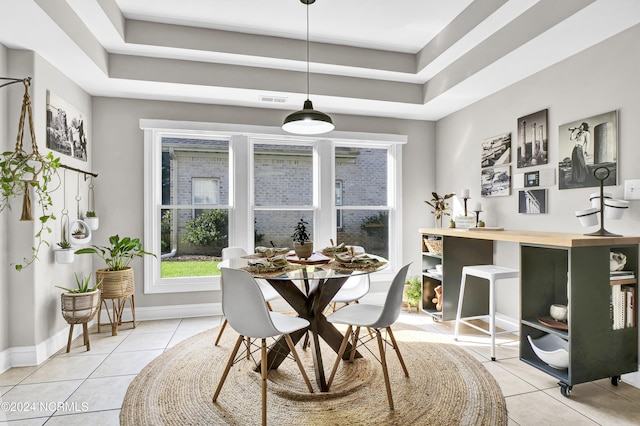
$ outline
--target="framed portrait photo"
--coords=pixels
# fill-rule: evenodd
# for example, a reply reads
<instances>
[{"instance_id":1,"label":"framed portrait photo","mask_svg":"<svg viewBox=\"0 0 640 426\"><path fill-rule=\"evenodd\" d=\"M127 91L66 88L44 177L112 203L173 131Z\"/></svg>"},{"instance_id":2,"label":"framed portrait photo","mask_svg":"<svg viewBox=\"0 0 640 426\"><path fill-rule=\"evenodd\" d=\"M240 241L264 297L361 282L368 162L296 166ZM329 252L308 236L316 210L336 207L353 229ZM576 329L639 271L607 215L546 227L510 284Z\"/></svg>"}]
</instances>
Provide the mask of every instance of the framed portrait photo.
<instances>
[{"instance_id":1,"label":"framed portrait photo","mask_svg":"<svg viewBox=\"0 0 640 426\"><path fill-rule=\"evenodd\" d=\"M47 95L47 148L83 161L87 161L87 138L85 116L78 109L55 94L48 90Z\"/></svg>"}]
</instances>

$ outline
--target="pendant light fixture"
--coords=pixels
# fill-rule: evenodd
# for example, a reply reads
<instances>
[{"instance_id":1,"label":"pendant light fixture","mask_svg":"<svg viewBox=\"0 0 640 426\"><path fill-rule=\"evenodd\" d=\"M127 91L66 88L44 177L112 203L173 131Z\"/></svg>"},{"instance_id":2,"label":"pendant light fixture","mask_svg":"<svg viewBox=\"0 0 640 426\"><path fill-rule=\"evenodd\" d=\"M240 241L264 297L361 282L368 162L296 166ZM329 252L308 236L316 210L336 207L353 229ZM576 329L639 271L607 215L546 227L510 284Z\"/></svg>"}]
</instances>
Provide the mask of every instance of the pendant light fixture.
<instances>
[{"instance_id":1,"label":"pendant light fixture","mask_svg":"<svg viewBox=\"0 0 640 426\"><path fill-rule=\"evenodd\" d=\"M307 60L307 98L303 105L303 109L292 113L286 117L282 126L283 130L290 133L297 134L311 135L318 134L327 133L335 128L331 119L327 114L313 109L313 105L309 97L310 88L309 79L309 5L314 3L316 0L299 0L307 6L307 34L306 38Z\"/></svg>"}]
</instances>

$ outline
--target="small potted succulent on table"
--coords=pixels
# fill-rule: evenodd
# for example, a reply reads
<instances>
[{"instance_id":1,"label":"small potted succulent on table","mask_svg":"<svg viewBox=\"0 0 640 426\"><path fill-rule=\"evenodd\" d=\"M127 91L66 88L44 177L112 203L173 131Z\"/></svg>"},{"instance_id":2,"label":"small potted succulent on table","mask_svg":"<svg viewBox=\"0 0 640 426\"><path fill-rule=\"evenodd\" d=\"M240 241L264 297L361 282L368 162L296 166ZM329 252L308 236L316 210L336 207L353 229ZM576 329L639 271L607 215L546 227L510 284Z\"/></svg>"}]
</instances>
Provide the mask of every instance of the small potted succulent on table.
<instances>
[{"instance_id":1,"label":"small potted succulent on table","mask_svg":"<svg viewBox=\"0 0 640 426\"><path fill-rule=\"evenodd\" d=\"M307 230L308 222L301 218L294 229L294 232L292 236L293 240L294 249L296 256L300 259L307 259L312 256L313 252L313 241L311 241L310 236Z\"/></svg>"}]
</instances>

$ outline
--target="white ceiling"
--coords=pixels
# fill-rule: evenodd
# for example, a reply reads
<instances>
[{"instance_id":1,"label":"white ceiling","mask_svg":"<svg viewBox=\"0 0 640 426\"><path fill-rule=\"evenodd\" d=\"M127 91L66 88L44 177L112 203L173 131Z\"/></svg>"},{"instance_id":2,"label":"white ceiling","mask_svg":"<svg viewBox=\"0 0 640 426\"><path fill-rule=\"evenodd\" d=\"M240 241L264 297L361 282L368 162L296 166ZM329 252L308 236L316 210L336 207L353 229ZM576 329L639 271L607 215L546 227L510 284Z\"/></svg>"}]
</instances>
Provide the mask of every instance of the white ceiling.
<instances>
[{"instance_id":1,"label":"white ceiling","mask_svg":"<svg viewBox=\"0 0 640 426\"><path fill-rule=\"evenodd\" d=\"M402 118L437 120L604 40L640 22L640 1L634 0L388 0L319 0L309 6L310 60L310 96L315 108L325 112ZM300 109L306 96L306 6L297 0L1 0L0 43L10 48L33 50L92 95L180 101L279 109L285 112Z\"/></svg>"}]
</instances>

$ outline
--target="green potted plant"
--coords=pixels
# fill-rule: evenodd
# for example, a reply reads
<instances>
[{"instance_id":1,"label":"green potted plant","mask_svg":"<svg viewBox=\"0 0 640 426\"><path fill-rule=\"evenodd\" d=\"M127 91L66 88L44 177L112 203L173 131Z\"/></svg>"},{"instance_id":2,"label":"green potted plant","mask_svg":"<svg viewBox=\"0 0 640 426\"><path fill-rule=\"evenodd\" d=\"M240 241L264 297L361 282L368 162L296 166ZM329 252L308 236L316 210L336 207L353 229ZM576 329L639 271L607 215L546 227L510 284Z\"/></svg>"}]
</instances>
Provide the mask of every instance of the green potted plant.
<instances>
[{"instance_id":1,"label":"green potted plant","mask_svg":"<svg viewBox=\"0 0 640 426\"><path fill-rule=\"evenodd\" d=\"M405 280L404 292L406 301L410 311L415 305L417 311L419 308L419 304L422 297L422 282L420 278L416 276L417 277L412 277Z\"/></svg>"},{"instance_id":2,"label":"green potted plant","mask_svg":"<svg viewBox=\"0 0 640 426\"><path fill-rule=\"evenodd\" d=\"M100 297L100 280L93 286L91 286L91 275L80 278L74 273L76 281L76 288L57 287L66 291L61 294L61 305L62 315L70 326L70 330L67 347L67 352L69 352L73 333L73 328L75 324L83 324L84 343L89 351L90 350L87 323L93 319L99 310L101 298Z\"/></svg>"},{"instance_id":3,"label":"green potted plant","mask_svg":"<svg viewBox=\"0 0 640 426\"><path fill-rule=\"evenodd\" d=\"M455 195L452 193L441 196L435 192L432 192L432 199L429 201L423 201L427 204L432 208L432 212L431 212L434 216L435 222L435 226L441 228L443 216L447 216L451 215L448 213L449 207L447 200Z\"/></svg>"},{"instance_id":4,"label":"green potted plant","mask_svg":"<svg viewBox=\"0 0 640 426\"><path fill-rule=\"evenodd\" d=\"M99 227L99 218L96 213L95 211L90 210L85 213L84 222L88 225L91 230L97 230Z\"/></svg>"},{"instance_id":5,"label":"green potted plant","mask_svg":"<svg viewBox=\"0 0 640 426\"><path fill-rule=\"evenodd\" d=\"M294 229L294 232L292 236L293 240L294 250L296 254L299 259L308 259L313 253L313 241L311 241L309 232L307 230L308 222L301 218Z\"/></svg>"},{"instance_id":6,"label":"green potted plant","mask_svg":"<svg viewBox=\"0 0 640 426\"><path fill-rule=\"evenodd\" d=\"M58 176L58 169L60 165L60 158L55 156L50 152L44 155L39 152L35 138L29 90L31 78L20 80L16 79L13 83L23 83L25 88L19 125L17 140L14 151L3 152L0 156L0 213L6 208L11 209L11 198L18 197L23 197L21 221L34 221L32 210L31 192L35 197L35 201L40 207L40 212L37 216L38 226L35 235L35 243L32 247L30 257L23 257L22 263L11 264L19 271L28 266L38 259L38 254L43 245L50 245L43 237L43 232L51 233L52 229L48 224L50 220L55 220L55 215L50 211L53 205L51 193L58 189L59 185L54 185L54 178ZM31 138L32 152L27 152L23 144L24 126L27 122L29 126Z\"/></svg>"},{"instance_id":7,"label":"green potted plant","mask_svg":"<svg viewBox=\"0 0 640 426\"><path fill-rule=\"evenodd\" d=\"M96 269L96 281L101 283L102 299L112 299L126 300L126 298L133 297L135 291L134 274L130 263L134 258L149 255L156 257L155 254L143 250L142 244L138 238L125 237L121 239L118 235L109 236L109 246L100 246L94 245L76 250L75 254L94 254L100 257L106 264L105 268ZM113 303L112 333L117 336L117 326L121 319L124 302Z\"/></svg>"},{"instance_id":8,"label":"green potted plant","mask_svg":"<svg viewBox=\"0 0 640 426\"><path fill-rule=\"evenodd\" d=\"M56 243L59 248L54 250L55 262L59 264L68 264L73 263L75 256L74 251L73 251L70 243L64 237L61 242Z\"/></svg>"}]
</instances>

